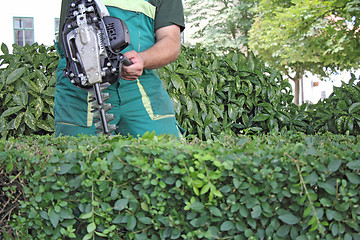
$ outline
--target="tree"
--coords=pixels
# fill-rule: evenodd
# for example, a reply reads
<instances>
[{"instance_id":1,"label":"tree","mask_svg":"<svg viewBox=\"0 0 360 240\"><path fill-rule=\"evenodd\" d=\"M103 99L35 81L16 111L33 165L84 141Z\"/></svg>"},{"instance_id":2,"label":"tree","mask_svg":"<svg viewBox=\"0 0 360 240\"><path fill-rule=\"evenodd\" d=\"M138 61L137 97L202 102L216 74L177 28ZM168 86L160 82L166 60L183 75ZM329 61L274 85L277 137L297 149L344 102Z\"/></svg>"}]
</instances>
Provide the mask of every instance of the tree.
<instances>
[{"instance_id":1,"label":"tree","mask_svg":"<svg viewBox=\"0 0 360 240\"><path fill-rule=\"evenodd\" d=\"M187 0L185 3L185 12L186 20L189 25L188 27L196 29L192 37L201 41L203 45L213 50L218 50L230 48L242 49L244 53L248 54L248 37L255 14L251 9L256 5L256 1L252 0L209 0L205 1L201 0Z\"/></svg>"},{"instance_id":2,"label":"tree","mask_svg":"<svg viewBox=\"0 0 360 240\"><path fill-rule=\"evenodd\" d=\"M354 68L359 68L360 54L360 48L359 43L360 35L359 28L360 6L360 0L290 0L261 0L257 10L259 15L256 19L250 31L249 44L250 48L261 58L274 67L279 69L295 82L295 103L299 105L299 84L305 71L309 71L322 77L324 77L335 71L348 70Z\"/></svg>"}]
</instances>

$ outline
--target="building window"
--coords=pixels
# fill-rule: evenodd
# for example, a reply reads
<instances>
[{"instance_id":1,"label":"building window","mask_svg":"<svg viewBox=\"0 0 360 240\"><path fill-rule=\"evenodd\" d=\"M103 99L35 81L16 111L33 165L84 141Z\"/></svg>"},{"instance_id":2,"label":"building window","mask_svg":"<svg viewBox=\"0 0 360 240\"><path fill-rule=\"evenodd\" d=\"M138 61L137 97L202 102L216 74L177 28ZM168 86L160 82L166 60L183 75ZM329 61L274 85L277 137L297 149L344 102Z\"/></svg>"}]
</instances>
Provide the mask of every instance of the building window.
<instances>
[{"instance_id":1,"label":"building window","mask_svg":"<svg viewBox=\"0 0 360 240\"><path fill-rule=\"evenodd\" d=\"M13 20L15 45L16 44L23 46L27 44L32 45L34 42L34 29L33 18L31 17L14 17Z\"/></svg>"},{"instance_id":2,"label":"building window","mask_svg":"<svg viewBox=\"0 0 360 240\"><path fill-rule=\"evenodd\" d=\"M59 32L60 19L59 18L55 18L55 38L57 41Z\"/></svg>"}]
</instances>

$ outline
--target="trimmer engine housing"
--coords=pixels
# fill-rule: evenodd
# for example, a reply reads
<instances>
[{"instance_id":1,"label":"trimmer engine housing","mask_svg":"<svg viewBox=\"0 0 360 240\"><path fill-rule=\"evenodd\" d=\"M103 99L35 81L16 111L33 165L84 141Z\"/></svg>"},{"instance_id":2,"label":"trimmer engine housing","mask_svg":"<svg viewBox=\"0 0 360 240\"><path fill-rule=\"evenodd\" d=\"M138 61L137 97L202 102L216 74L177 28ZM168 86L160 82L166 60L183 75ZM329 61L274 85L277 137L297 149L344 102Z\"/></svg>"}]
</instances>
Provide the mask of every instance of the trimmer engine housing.
<instances>
[{"instance_id":1,"label":"trimmer engine housing","mask_svg":"<svg viewBox=\"0 0 360 240\"><path fill-rule=\"evenodd\" d=\"M129 31L124 21L118 18L108 16L108 12L100 0L75 0L70 4L69 13L62 28L62 41L65 53L67 64L63 74L70 79L72 83L81 88L87 88L96 83L101 83L108 82L112 84L118 80L121 69L121 63L125 58L120 52L128 46L130 42L130 38Z\"/></svg>"}]
</instances>

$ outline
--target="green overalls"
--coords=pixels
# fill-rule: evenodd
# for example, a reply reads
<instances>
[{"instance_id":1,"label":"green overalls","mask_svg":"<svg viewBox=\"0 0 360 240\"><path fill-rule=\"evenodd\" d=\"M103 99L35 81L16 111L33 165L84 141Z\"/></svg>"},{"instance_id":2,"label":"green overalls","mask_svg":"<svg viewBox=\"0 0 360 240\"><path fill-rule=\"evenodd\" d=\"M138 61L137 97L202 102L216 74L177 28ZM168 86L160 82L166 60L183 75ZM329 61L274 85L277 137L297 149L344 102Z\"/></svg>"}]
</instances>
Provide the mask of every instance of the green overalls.
<instances>
[{"instance_id":1,"label":"green overalls","mask_svg":"<svg viewBox=\"0 0 360 240\"><path fill-rule=\"evenodd\" d=\"M181 136L180 129L176 121L172 103L167 92L163 87L161 81L152 70L144 70L143 75L138 79L133 81L129 81L121 79L116 83L104 90L111 95L110 99L105 102L111 103L113 107L109 112L115 115L116 118L110 123L118 126L116 133L123 135L141 136L147 131L151 132L154 131L157 135L164 134L172 134L175 136ZM63 70L67 64L62 51L59 51L61 57L59 63L56 78L55 105L54 109L55 117L55 135L67 135L76 136L80 134L94 135L96 130L93 122L93 118L89 102L89 96L88 92L71 84L68 78L64 77ZM129 28L131 43L123 52L133 50L140 52L151 47L155 43L154 28L154 20L156 8L145 0L103 0L109 11L110 15L124 20Z\"/></svg>"}]
</instances>

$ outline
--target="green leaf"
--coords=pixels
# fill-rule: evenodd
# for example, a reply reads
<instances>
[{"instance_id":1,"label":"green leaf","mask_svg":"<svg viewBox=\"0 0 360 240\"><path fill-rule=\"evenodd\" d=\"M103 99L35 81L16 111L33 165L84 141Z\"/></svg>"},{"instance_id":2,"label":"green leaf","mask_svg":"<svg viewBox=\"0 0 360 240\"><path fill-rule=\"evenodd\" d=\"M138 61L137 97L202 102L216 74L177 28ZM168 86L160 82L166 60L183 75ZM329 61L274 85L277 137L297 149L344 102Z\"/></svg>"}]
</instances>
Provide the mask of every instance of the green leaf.
<instances>
[{"instance_id":1,"label":"green leaf","mask_svg":"<svg viewBox=\"0 0 360 240\"><path fill-rule=\"evenodd\" d=\"M60 215L59 214L55 212L53 208L51 208L48 213L48 214L50 221L54 228L56 228L58 224L60 219Z\"/></svg>"},{"instance_id":2,"label":"green leaf","mask_svg":"<svg viewBox=\"0 0 360 240\"><path fill-rule=\"evenodd\" d=\"M13 169L14 165L13 167L13 162L12 161L10 162L6 165L5 171L8 173L11 173Z\"/></svg>"},{"instance_id":3,"label":"green leaf","mask_svg":"<svg viewBox=\"0 0 360 240\"><path fill-rule=\"evenodd\" d=\"M288 235L290 231L291 225L283 225L279 227L276 233L279 237L284 237Z\"/></svg>"},{"instance_id":4,"label":"green leaf","mask_svg":"<svg viewBox=\"0 0 360 240\"><path fill-rule=\"evenodd\" d=\"M53 126L50 125L51 123L47 121L41 120L39 121L38 121L36 125L37 127L42 129L48 132L53 132L54 130Z\"/></svg>"},{"instance_id":5,"label":"green leaf","mask_svg":"<svg viewBox=\"0 0 360 240\"><path fill-rule=\"evenodd\" d=\"M15 124L15 129L17 130L22 122L23 117L25 113L23 112L22 112L16 116L14 124Z\"/></svg>"},{"instance_id":6,"label":"green leaf","mask_svg":"<svg viewBox=\"0 0 360 240\"><path fill-rule=\"evenodd\" d=\"M200 203L202 202L197 202L197 201L193 203L190 205L190 208L195 211L200 212L204 209L204 204Z\"/></svg>"},{"instance_id":7,"label":"green leaf","mask_svg":"<svg viewBox=\"0 0 360 240\"><path fill-rule=\"evenodd\" d=\"M93 222L87 225L87 232L90 233L94 232L96 229L96 224Z\"/></svg>"},{"instance_id":8,"label":"green leaf","mask_svg":"<svg viewBox=\"0 0 360 240\"><path fill-rule=\"evenodd\" d=\"M332 185L332 184L325 182L326 183L320 182L319 181L318 185L321 189L322 188L328 193L332 195L335 195L336 194L336 190L335 186Z\"/></svg>"},{"instance_id":9,"label":"green leaf","mask_svg":"<svg viewBox=\"0 0 360 240\"><path fill-rule=\"evenodd\" d=\"M225 58L225 60L231 68L235 71L237 71L237 69L238 69L236 64L232 61L233 60L229 58Z\"/></svg>"},{"instance_id":10,"label":"green leaf","mask_svg":"<svg viewBox=\"0 0 360 240\"><path fill-rule=\"evenodd\" d=\"M269 114L260 113L256 115L252 120L252 121L257 122L259 122L267 120L271 115Z\"/></svg>"},{"instance_id":11,"label":"green leaf","mask_svg":"<svg viewBox=\"0 0 360 240\"><path fill-rule=\"evenodd\" d=\"M355 160L357 161L352 161L348 163L347 164L346 166L350 169L355 170L359 170L360 168L360 160Z\"/></svg>"},{"instance_id":12,"label":"green leaf","mask_svg":"<svg viewBox=\"0 0 360 240\"><path fill-rule=\"evenodd\" d=\"M339 168L340 167L342 162L341 159L335 159L331 160L328 166L329 171L332 172L336 172Z\"/></svg>"},{"instance_id":13,"label":"green leaf","mask_svg":"<svg viewBox=\"0 0 360 240\"><path fill-rule=\"evenodd\" d=\"M9 85L10 85L21 77L25 72L27 68L26 67L23 67L16 69L8 75L7 79L6 80L6 84Z\"/></svg>"},{"instance_id":14,"label":"green leaf","mask_svg":"<svg viewBox=\"0 0 360 240\"><path fill-rule=\"evenodd\" d=\"M39 88L32 80L32 79L27 78L23 78L23 81L27 87L31 90L36 93L40 93L40 89Z\"/></svg>"},{"instance_id":15,"label":"green leaf","mask_svg":"<svg viewBox=\"0 0 360 240\"><path fill-rule=\"evenodd\" d=\"M14 101L16 105L21 106L26 106L28 102L28 93L24 90L20 90L14 95L13 96L13 101Z\"/></svg>"},{"instance_id":16,"label":"green leaf","mask_svg":"<svg viewBox=\"0 0 360 240\"><path fill-rule=\"evenodd\" d=\"M216 207L210 207L210 211L212 215L219 217L222 217L222 213L221 210Z\"/></svg>"},{"instance_id":17,"label":"green leaf","mask_svg":"<svg viewBox=\"0 0 360 240\"><path fill-rule=\"evenodd\" d=\"M1 117L4 118L13 114L15 114L19 112L19 111L23 109L23 106L18 106L14 107L11 107L6 110L2 113Z\"/></svg>"},{"instance_id":18,"label":"green leaf","mask_svg":"<svg viewBox=\"0 0 360 240\"><path fill-rule=\"evenodd\" d=\"M281 215L280 214L279 219L282 221L287 224L292 225L297 224L299 222L299 218L293 215L293 214L288 213L286 214Z\"/></svg>"},{"instance_id":19,"label":"green leaf","mask_svg":"<svg viewBox=\"0 0 360 240\"><path fill-rule=\"evenodd\" d=\"M85 235L82 239L83 240L88 240L92 238L93 237L93 233L89 233Z\"/></svg>"},{"instance_id":20,"label":"green leaf","mask_svg":"<svg viewBox=\"0 0 360 240\"><path fill-rule=\"evenodd\" d=\"M137 223L136 219L134 215L130 215L132 216L129 216L126 227L128 230L133 230L135 227Z\"/></svg>"},{"instance_id":21,"label":"green leaf","mask_svg":"<svg viewBox=\"0 0 360 240\"><path fill-rule=\"evenodd\" d=\"M36 74L38 78L37 81L37 83L40 88L40 92L42 92L47 85L46 82L47 84L48 80L42 71L41 71L37 69L35 69Z\"/></svg>"},{"instance_id":22,"label":"green leaf","mask_svg":"<svg viewBox=\"0 0 360 240\"><path fill-rule=\"evenodd\" d=\"M92 217L93 216L93 212L87 212L89 213L84 213L80 215L80 219L88 219Z\"/></svg>"},{"instance_id":23,"label":"green leaf","mask_svg":"<svg viewBox=\"0 0 360 240\"><path fill-rule=\"evenodd\" d=\"M230 120L235 121L237 120L238 112L236 109L236 106L233 104L229 104L228 107L228 115Z\"/></svg>"},{"instance_id":24,"label":"green leaf","mask_svg":"<svg viewBox=\"0 0 360 240\"><path fill-rule=\"evenodd\" d=\"M347 172L345 174L348 179L350 183L358 185L360 184L360 178L359 174Z\"/></svg>"},{"instance_id":25,"label":"green leaf","mask_svg":"<svg viewBox=\"0 0 360 240\"><path fill-rule=\"evenodd\" d=\"M356 112L360 109L360 102L355 102L357 103L353 103L349 108L348 111L350 115Z\"/></svg>"},{"instance_id":26,"label":"green leaf","mask_svg":"<svg viewBox=\"0 0 360 240\"><path fill-rule=\"evenodd\" d=\"M261 215L262 211L262 210L260 205L257 205L253 207L251 214L252 218L257 218Z\"/></svg>"},{"instance_id":27,"label":"green leaf","mask_svg":"<svg viewBox=\"0 0 360 240\"><path fill-rule=\"evenodd\" d=\"M303 217L304 218L305 218L310 215L311 211L311 209L312 209L310 205L304 210Z\"/></svg>"},{"instance_id":28,"label":"green leaf","mask_svg":"<svg viewBox=\"0 0 360 240\"><path fill-rule=\"evenodd\" d=\"M129 202L129 199L125 198L126 199L120 199L115 202L114 206L114 210L116 210L120 211L126 208Z\"/></svg>"},{"instance_id":29,"label":"green leaf","mask_svg":"<svg viewBox=\"0 0 360 240\"><path fill-rule=\"evenodd\" d=\"M254 71L255 67L255 62L254 57L251 53L248 58L248 64L249 68L251 71L252 72Z\"/></svg>"},{"instance_id":30,"label":"green leaf","mask_svg":"<svg viewBox=\"0 0 360 240\"><path fill-rule=\"evenodd\" d=\"M202 188L200 192L200 195L202 195L208 192L210 188L210 184L208 183L206 183Z\"/></svg>"},{"instance_id":31,"label":"green leaf","mask_svg":"<svg viewBox=\"0 0 360 240\"><path fill-rule=\"evenodd\" d=\"M27 109L24 115L24 120L26 125L33 130L36 131L37 129L35 124L36 120L32 113Z\"/></svg>"},{"instance_id":32,"label":"green leaf","mask_svg":"<svg viewBox=\"0 0 360 240\"><path fill-rule=\"evenodd\" d=\"M4 43L2 43L1 46L1 50L5 56L6 55L10 53L9 52L7 45Z\"/></svg>"},{"instance_id":33,"label":"green leaf","mask_svg":"<svg viewBox=\"0 0 360 240\"><path fill-rule=\"evenodd\" d=\"M74 216L71 210L67 208L61 208L60 212L59 213L60 218L63 219L74 219Z\"/></svg>"},{"instance_id":34,"label":"green leaf","mask_svg":"<svg viewBox=\"0 0 360 240\"><path fill-rule=\"evenodd\" d=\"M234 229L234 223L231 221L226 221L222 223L220 227L220 230L223 231L228 231Z\"/></svg>"},{"instance_id":35,"label":"green leaf","mask_svg":"<svg viewBox=\"0 0 360 240\"><path fill-rule=\"evenodd\" d=\"M147 217L141 217L137 219L140 220L138 221L144 224L149 225L153 223L151 218Z\"/></svg>"},{"instance_id":36,"label":"green leaf","mask_svg":"<svg viewBox=\"0 0 360 240\"><path fill-rule=\"evenodd\" d=\"M42 114L44 109L44 105L43 100L39 97L37 97L36 101L35 99L35 104L34 108L35 112L34 111L35 117L37 120Z\"/></svg>"},{"instance_id":37,"label":"green leaf","mask_svg":"<svg viewBox=\"0 0 360 240\"><path fill-rule=\"evenodd\" d=\"M179 91L183 94L186 94L186 90L185 85L183 80L179 75L175 74L171 74L171 81L173 85L176 88L174 89L181 90Z\"/></svg>"},{"instance_id":38,"label":"green leaf","mask_svg":"<svg viewBox=\"0 0 360 240\"><path fill-rule=\"evenodd\" d=\"M50 87L46 88L43 92L42 90L42 94L46 95L47 96L54 97L55 95L55 87Z\"/></svg>"},{"instance_id":39,"label":"green leaf","mask_svg":"<svg viewBox=\"0 0 360 240\"><path fill-rule=\"evenodd\" d=\"M61 164L59 167L59 171L56 173L60 175L68 173L74 165L75 164Z\"/></svg>"}]
</instances>

